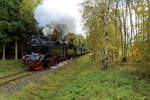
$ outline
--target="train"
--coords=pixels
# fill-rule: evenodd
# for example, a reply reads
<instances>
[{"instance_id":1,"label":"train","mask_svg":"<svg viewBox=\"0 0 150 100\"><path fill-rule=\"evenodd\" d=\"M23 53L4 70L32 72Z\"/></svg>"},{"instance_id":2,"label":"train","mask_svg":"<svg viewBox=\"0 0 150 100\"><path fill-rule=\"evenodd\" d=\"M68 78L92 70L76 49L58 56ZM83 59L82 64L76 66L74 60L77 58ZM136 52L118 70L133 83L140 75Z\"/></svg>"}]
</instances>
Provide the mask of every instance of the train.
<instances>
[{"instance_id":1,"label":"train","mask_svg":"<svg viewBox=\"0 0 150 100\"><path fill-rule=\"evenodd\" d=\"M41 35L34 35L31 40L28 41L24 44L26 44L26 48L25 52L26 52L23 57L23 64L25 64L29 69L36 70L41 70L49 67L50 68L55 65L61 62L71 58L80 56L85 54L88 53L88 50L82 47L76 46L70 43L68 43L64 41L57 40L51 40L53 39L47 36Z\"/></svg>"}]
</instances>

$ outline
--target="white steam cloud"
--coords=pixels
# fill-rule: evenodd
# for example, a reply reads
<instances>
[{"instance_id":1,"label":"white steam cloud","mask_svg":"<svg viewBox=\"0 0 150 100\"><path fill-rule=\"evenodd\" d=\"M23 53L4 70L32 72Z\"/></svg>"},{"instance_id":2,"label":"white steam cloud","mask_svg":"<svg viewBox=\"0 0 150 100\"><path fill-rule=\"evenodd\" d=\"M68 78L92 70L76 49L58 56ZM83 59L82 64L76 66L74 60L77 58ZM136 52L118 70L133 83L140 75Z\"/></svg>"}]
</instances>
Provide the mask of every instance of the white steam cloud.
<instances>
[{"instance_id":1,"label":"white steam cloud","mask_svg":"<svg viewBox=\"0 0 150 100\"><path fill-rule=\"evenodd\" d=\"M34 13L34 17L37 22L39 27L44 27L48 25L54 24L55 25L65 25L67 27L67 31L70 32L81 34L82 30L81 14L80 12L81 10L80 3L82 3L82 0L43 0L41 4L38 5L35 9Z\"/></svg>"}]
</instances>

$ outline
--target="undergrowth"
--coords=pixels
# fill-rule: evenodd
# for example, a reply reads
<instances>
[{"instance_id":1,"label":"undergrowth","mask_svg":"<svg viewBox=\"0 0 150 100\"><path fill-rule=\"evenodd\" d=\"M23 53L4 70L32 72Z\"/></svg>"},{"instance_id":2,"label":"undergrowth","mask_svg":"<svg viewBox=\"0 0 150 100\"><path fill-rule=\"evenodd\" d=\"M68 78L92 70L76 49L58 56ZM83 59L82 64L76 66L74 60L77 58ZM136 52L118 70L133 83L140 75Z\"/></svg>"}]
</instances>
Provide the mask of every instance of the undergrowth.
<instances>
[{"instance_id":1,"label":"undergrowth","mask_svg":"<svg viewBox=\"0 0 150 100\"><path fill-rule=\"evenodd\" d=\"M139 78L138 76L130 74L128 71L110 70L102 70L99 65L93 63L91 59L90 55L86 55L77 59L72 63L61 69L55 73L41 79L40 83L30 83L19 92L12 96L8 96L7 100L146 100L150 99L150 94L149 96L150 90L150 84L149 84L144 80Z\"/></svg>"}]
</instances>

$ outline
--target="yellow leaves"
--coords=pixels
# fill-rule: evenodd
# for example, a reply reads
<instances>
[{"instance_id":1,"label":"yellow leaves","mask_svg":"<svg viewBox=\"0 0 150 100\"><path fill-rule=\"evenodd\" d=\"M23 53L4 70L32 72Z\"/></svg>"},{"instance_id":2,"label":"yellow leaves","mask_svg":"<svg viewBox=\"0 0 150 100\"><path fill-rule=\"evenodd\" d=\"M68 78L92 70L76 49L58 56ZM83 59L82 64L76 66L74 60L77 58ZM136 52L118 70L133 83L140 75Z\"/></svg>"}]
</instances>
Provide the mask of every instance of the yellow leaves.
<instances>
[{"instance_id":1,"label":"yellow leaves","mask_svg":"<svg viewBox=\"0 0 150 100\"><path fill-rule=\"evenodd\" d=\"M99 42L96 46L96 48L101 48L101 46Z\"/></svg>"},{"instance_id":2,"label":"yellow leaves","mask_svg":"<svg viewBox=\"0 0 150 100\"><path fill-rule=\"evenodd\" d=\"M65 36L64 40L68 42L78 46L82 46L84 43L84 41L86 41L84 37L81 35L77 35L73 33L70 33L66 36Z\"/></svg>"},{"instance_id":3,"label":"yellow leaves","mask_svg":"<svg viewBox=\"0 0 150 100\"><path fill-rule=\"evenodd\" d=\"M36 6L38 3L39 2L32 2L32 0L23 0L21 3L20 7L19 12L21 16L22 20L33 21L33 10ZM39 1L41 0L37 0Z\"/></svg>"},{"instance_id":4,"label":"yellow leaves","mask_svg":"<svg viewBox=\"0 0 150 100\"><path fill-rule=\"evenodd\" d=\"M134 48L129 51L129 56L132 56L137 58L138 55L139 57L140 52L139 48Z\"/></svg>"},{"instance_id":5,"label":"yellow leaves","mask_svg":"<svg viewBox=\"0 0 150 100\"><path fill-rule=\"evenodd\" d=\"M110 50L117 50L118 48L114 46L110 43L109 42L108 47Z\"/></svg>"},{"instance_id":6,"label":"yellow leaves","mask_svg":"<svg viewBox=\"0 0 150 100\"><path fill-rule=\"evenodd\" d=\"M70 38L76 38L76 35L73 33L69 33L68 36Z\"/></svg>"}]
</instances>

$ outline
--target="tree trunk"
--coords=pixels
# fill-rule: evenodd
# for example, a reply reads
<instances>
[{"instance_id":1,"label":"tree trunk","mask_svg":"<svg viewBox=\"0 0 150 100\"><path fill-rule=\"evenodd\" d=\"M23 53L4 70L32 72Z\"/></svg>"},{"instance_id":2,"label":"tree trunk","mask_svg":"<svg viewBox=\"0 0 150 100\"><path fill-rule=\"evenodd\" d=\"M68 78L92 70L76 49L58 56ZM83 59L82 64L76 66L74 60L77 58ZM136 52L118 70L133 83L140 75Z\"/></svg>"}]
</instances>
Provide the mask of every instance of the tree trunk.
<instances>
[{"instance_id":1,"label":"tree trunk","mask_svg":"<svg viewBox=\"0 0 150 100\"><path fill-rule=\"evenodd\" d=\"M106 29L106 34L105 41L106 45L105 50L105 68L109 67L108 66L108 33ZM107 26L106 25L106 27L107 27Z\"/></svg>"},{"instance_id":2,"label":"tree trunk","mask_svg":"<svg viewBox=\"0 0 150 100\"><path fill-rule=\"evenodd\" d=\"M15 58L17 61L18 57L18 40L15 40Z\"/></svg>"},{"instance_id":3,"label":"tree trunk","mask_svg":"<svg viewBox=\"0 0 150 100\"><path fill-rule=\"evenodd\" d=\"M132 22L133 18L133 16L131 10L132 12L131 7L131 5L129 3L128 7L129 5L129 10L130 22L130 27L131 27L130 31L131 29L130 33L131 31L130 38L130 45L132 48L132 44L133 40L132 40L134 36L133 37L134 33L133 20Z\"/></svg>"},{"instance_id":4,"label":"tree trunk","mask_svg":"<svg viewBox=\"0 0 150 100\"><path fill-rule=\"evenodd\" d=\"M105 17L104 20L104 26L105 40L105 48L104 52L105 50L104 57L104 67L107 68L108 66L108 60L107 62L108 58L108 29L107 25L109 24L106 23L106 19ZM106 17L106 15L104 16Z\"/></svg>"},{"instance_id":5,"label":"tree trunk","mask_svg":"<svg viewBox=\"0 0 150 100\"><path fill-rule=\"evenodd\" d=\"M124 50L123 59L126 59L127 57L128 43L128 36L127 27L128 29L127 24L128 26L127 14L128 10L127 12L127 4L125 5L126 7L126 9L124 13L123 14L123 20L122 18L123 24L123 29L124 33L123 31L124 37Z\"/></svg>"},{"instance_id":6,"label":"tree trunk","mask_svg":"<svg viewBox=\"0 0 150 100\"><path fill-rule=\"evenodd\" d=\"M94 60L96 60L96 50L94 50Z\"/></svg>"},{"instance_id":7,"label":"tree trunk","mask_svg":"<svg viewBox=\"0 0 150 100\"><path fill-rule=\"evenodd\" d=\"M22 42L21 49L21 55L23 58L24 54L24 44Z\"/></svg>"},{"instance_id":8,"label":"tree trunk","mask_svg":"<svg viewBox=\"0 0 150 100\"><path fill-rule=\"evenodd\" d=\"M2 60L6 60L5 59L6 47L5 40L3 43L3 55Z\"/></svg>"}]
</instances>

